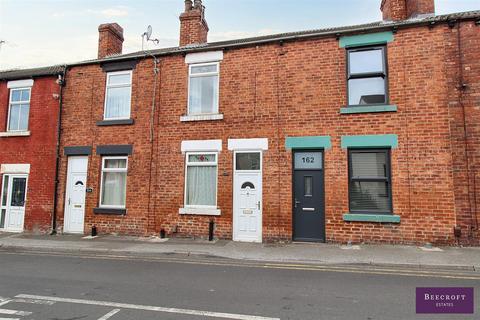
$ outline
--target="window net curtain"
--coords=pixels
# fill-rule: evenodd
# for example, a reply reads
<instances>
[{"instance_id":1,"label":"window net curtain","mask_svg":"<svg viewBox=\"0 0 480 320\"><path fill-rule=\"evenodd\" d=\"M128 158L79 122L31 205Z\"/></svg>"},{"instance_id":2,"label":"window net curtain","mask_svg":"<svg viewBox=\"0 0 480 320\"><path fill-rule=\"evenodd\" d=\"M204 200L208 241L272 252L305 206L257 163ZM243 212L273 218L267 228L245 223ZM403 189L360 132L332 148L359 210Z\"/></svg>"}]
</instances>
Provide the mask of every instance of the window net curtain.
<instances>
[{"instance_id":1,"label":"window net curtain","mask_svg":"<svg viewBox=\"0 0 480 320\"><path fill-rule=\"evenodd\" d=\"M130 116L130 87L122 87L120 88L108 88L107 97L107 102L105 114L105 118L109 119L110 118L126 118Z\"/></svg>"},{"instance_id":2,"label":"window net curtain","mask_svg":"<svg viewBox=\"0 0 480 320\"><path fill-rule=\"evenodd\" d=\"M125 205L126 172L105 172L103 179L104 187L103 185L102 205L121 206Z\"/></svg>"},{"instance_id":3,"label":"window net curtain","mask_svg":"<svg viewBox=\"0 0 480 320\"><path fill-rule=\"evenodd\" d=\"M187 169L187 177L186 204L189 205L216 206L216 166L189 166Z\"/></svg>"},{"instance_id":4,"label":"window net curtain","mask_svg":"<svg viewBox=\"0 0 480 320\"><path fill-rule=\"evenodd\" d=\"M189 114L199 114L212 113L215 111L214 108L217 103L217 86L218 76L207 76L203 77L192 77L190 81L190 99Z\"/></svg>"}]
</instances>

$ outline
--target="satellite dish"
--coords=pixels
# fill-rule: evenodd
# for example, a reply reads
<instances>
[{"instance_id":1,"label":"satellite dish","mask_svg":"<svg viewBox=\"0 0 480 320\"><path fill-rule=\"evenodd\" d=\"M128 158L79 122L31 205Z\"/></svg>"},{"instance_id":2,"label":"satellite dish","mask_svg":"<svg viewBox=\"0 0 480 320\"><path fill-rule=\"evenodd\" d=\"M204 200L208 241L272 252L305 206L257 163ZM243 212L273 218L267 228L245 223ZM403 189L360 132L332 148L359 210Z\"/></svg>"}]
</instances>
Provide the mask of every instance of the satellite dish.
<instances>
[{"instance_id":1,"label":"satellite dish","mask_svg":"<svg viewBox=\"0 0 480 320\"><path fill-rule=\"evenodd\" d=\"M148 25L146 33L147 40L149 40L152 34L152 26L150 25Z\"/></svg>"}]
</instances>

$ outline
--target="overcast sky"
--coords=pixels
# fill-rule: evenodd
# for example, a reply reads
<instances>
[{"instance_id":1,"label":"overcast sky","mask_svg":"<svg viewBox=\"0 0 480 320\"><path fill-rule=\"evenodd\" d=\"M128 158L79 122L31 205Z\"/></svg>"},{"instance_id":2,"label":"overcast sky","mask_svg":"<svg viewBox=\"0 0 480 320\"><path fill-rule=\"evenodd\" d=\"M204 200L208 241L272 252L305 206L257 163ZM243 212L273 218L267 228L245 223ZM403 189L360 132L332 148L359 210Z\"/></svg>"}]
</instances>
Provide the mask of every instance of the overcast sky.
<instances>
[{"instance_id":1,"label":"overcast sky","mask_svg":"<svg viewBox=\"0 0 480 320\"><path fill-rule=\"evenodd\" d=\"M141 50L141 35L149 24L153 26L153 36L160 40L159 46L149 45L149 49L174 46L178 46L179 26L178 17L184 6L184 0L0 0L0 40L6 41L0 46L0 70L12 68L50 65L96 58L98 35L97 26L106 22L118 22L124 29L124 53ZM210 27L209 41L215 41L283 32L304 30L363 23L381 20L380 0L204 0L207 21ZM480 0L436 0L436 13L440 14L480 9Z\"/></svg>"}]
</instances>

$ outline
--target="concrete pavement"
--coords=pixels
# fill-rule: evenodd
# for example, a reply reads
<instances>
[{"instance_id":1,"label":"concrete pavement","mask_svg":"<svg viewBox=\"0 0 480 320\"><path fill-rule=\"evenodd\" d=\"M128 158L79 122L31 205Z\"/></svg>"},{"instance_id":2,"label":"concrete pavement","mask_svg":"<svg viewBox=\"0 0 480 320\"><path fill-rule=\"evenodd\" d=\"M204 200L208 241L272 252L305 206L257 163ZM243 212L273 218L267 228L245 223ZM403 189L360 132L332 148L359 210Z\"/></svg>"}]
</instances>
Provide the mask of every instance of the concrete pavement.
<instances>
[{"instance_id":1,"label":"concrete pavement","mask_svg":"<svg viewBox=\"0 0 480 320\"><path fill-rule=\"evenodd\" d=\"M276 262L291 262L324 264L328 265L337 264L358 264L403 266L417 268L451 268L480 271L480 248L472 247L444 247L440 248L428 247L381 245L357 245L349 246L330 244L306 243L287 243L263 244L243 243L221 240L210 242L205 240L126 237L105 235L93 238L76 235L37 235L0 233L0 249L29 251L102 253L145 256L149 257L174 253L222 257L224 258Z\"/></svg>"}]
</instances>

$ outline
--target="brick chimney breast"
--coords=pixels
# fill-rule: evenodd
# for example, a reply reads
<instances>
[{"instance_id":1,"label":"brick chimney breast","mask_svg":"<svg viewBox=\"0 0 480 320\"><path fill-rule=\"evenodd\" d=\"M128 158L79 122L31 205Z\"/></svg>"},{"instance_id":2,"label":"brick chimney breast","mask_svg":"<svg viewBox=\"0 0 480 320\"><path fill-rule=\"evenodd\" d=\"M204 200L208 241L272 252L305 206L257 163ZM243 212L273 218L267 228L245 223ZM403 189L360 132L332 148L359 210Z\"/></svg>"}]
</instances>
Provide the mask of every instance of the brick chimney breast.
<instances>
[{"instance_id":1,"label":"brick chimney breast","mask_svg":"<svg viewBox=\"0 0 480 320\"><path fill-rule=\"evenodd\" d=\"M412 18L424 16L433 16L435 13L435 9L434 0L406 0L407 16L407 17Z\"/></svg>"},{"instance_id":2,"label":"brick chimney breast","mask_svg":"<svg viewBox=\"0 0 480 320\"><path fill-rule=\"evenodd\" d=\"M98 27L99 34L98 51L98 58L101 59L107 56L115 54L121 54L124 39L123 34L123 28L116 23L108 23L102 24Z\"/></svg>"},{"instance_id":3,"label":"brick chimney breast","mask_svg":"<svg viewBox=\"0 0 480 320\"><path fill-rule=\"evenodd\" d=\"M207 38L209 29L207 23L205 19L205 8L203 5L201 0L195 0L193 3L192 0L185 0L185 10L180 16L180 41L179 46L185 46L195 44L200 44L207 43Z\"/></svg>"},{"instance_id":4,"label":"brick chimney breast","mask_svg":"<svg viewBox=\"0 0 480 320\"><path fill-rule=\"evenodd\" d=\"M383 20L395 21L424 16L433 16L435 11L434 10L434 0L382 0L381 5L381 9L383 16Z\"/></svg>"}]
</instances>

